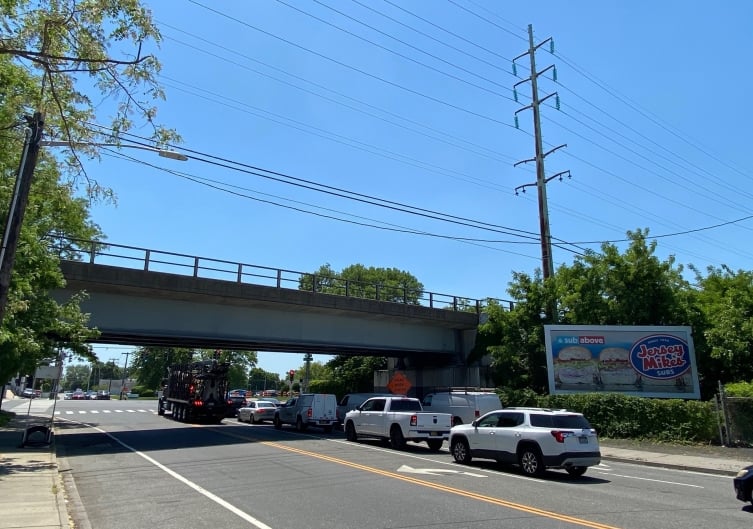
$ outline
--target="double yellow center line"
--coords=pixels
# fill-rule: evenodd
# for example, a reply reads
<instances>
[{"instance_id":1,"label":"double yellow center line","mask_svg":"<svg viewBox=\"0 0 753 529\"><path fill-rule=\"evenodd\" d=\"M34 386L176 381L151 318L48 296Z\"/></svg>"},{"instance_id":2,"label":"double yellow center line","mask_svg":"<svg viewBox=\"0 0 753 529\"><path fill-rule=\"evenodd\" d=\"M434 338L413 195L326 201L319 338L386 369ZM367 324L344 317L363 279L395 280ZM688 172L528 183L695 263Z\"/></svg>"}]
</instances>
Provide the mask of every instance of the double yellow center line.
<instances>
[{"instance_id":1,"label":"double yellow center line","mask_svg":"<svg viewBox=\"0 0 753 529\"><path fill-rule=\"evenodd\" d=\"M359 464L333 457L296 448L276 442L265 441L260 444L299 454L383 476L472 499L538 516L571 523L595 529L619 529L617 527L562 514L544 510L456 488L434 483L420 479Z\"/></svg>"}]
</instances>

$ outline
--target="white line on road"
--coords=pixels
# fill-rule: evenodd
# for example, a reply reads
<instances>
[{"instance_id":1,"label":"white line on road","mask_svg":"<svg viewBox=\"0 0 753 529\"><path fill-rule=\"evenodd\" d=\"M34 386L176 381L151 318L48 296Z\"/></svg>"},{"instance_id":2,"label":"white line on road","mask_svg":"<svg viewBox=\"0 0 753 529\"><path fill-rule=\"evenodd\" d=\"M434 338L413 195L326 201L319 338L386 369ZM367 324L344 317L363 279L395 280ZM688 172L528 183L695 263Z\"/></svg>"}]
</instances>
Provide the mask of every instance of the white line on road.
<instances>
[{"instance_id":1,"label":"white line on road","mask_svg":"<svg viewBox=\"0 0 753 529\"><path fill-rule=\"evenodd\" d=\"M703 489L703 486L684 483L648 478L618 474L610 473L607 475L621 477L631 479L654 482L682 486L694 488L699 488ZM607 474L606 472L602 472L600 473Z\"/></svg>"},{"instance_id":2,"label":"white line on road","mask_svg":"<svg viewBox=\"0 0 753 529\"><path fill-rule=\"evenodd\" d=\"M272 527L265 524L259 520L248 514L216 495L193 482L147 455L137 450L101 428L85 423L79 423L104 434L128 450L141 457L175 479L183 483L212 501L231 512L258 529L272 529Z\"/></svg>"}]
</instances>

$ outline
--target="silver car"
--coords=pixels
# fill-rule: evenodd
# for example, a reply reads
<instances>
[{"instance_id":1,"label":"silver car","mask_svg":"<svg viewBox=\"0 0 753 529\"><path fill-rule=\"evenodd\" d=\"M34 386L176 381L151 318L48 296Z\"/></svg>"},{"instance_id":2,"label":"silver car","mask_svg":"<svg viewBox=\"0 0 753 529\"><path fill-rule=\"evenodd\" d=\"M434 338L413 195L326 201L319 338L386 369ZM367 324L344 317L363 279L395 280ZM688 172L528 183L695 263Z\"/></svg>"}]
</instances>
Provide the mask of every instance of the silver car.
<instances>
[{"instance_id":1,"label":"silver car","mask_svg":"<svg viewBox=\"0 0 753 529\"><path fill-rule=\"evenodd\" d=\"M248 401L246 405L238 409L237 421L241 422L247 422L255 424L266 421L272 422L277 408L274 403L266 401L259 400L257 401Z\"/></svg>"}]
</instances>

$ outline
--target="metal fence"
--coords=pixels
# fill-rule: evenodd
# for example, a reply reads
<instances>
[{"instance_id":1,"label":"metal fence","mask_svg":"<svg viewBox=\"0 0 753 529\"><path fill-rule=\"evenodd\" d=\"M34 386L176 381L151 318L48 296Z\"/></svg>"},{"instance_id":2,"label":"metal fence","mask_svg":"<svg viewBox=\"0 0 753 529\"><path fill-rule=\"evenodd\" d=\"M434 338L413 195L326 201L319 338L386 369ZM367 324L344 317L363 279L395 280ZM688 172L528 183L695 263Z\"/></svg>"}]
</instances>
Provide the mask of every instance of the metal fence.
<instances>
[{"instance_id":1,"label":"metal fence","mask_svg":"<svg viewBox=\"0 0 753 529\"><path fill-rule=\"evenodd\" d=\"M720 384L719 391L715 399L716 405L719 411L720 421L720 437L723 445L728 446L740 446L753 447L753 398L739 397L731 397L727 396L723 386Z\"/></svg>"},{"instance_id":2,"label":"metal fence","mask_svg":"<svg viewBox=\"0 0 753 529\"><path fill-rule=\"evenodd\" d=\"M490 304L494 303L506 308L512 308L514 302L491 298L479 299L415 289L407 286L361 282L334 276L328 276L265 266L143 248L106 242L56 237L51 244L62 260L76 261L156 272L170 273L200 278L233 281L238 283L308 291L312 292L381 301L425 306L433 308L480 313Z\"/></svg>"}]
</instances>

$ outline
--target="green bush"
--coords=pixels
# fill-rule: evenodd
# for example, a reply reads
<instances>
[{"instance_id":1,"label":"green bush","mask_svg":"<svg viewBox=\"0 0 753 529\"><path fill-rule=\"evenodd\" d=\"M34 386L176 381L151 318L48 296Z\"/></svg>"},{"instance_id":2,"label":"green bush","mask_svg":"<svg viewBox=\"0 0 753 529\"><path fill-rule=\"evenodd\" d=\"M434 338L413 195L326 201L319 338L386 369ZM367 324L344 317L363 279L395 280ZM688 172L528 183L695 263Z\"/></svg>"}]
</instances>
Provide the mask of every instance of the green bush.
<instances>
[{"instance_id":1,"label":"green bush","mask_svg":"<svg viewBox=\"0 0 753 529\"><path fill-rule=\"evenodd\" d=\"M753 398L753 382L738 382L734 383L725 384L724 388L725 392L728 397L740 397Z\"/></svg>"},{"instance_id":2,"label":"green bush","mask_svg":"<svg viewBox=\"0 0 753 529\"><path fill-rule=\"evenodd\" d=\"M150 389L144 389L138 392L138 393L140 397L144 397L148 398L155 397L156 394L154 390Z\"/></svg>"},{"instance_id":3,"label":"green bush","mask_svg":"<svg viewBox=\"0 0 753 529\"><path fill-rule=\"evenodd\" d=\"M538 396L534 405L547 408L566 409L583 413L602 438L626 438L685 443L709 443L718 442L718 416L713 402L701 402L692 400L670 399L659 399L631 396L614 393L584 393L580 394ZM523 402L512 401L505 406L531 406L530 395L523 395Z\"/></svg>"}]
</instances>

